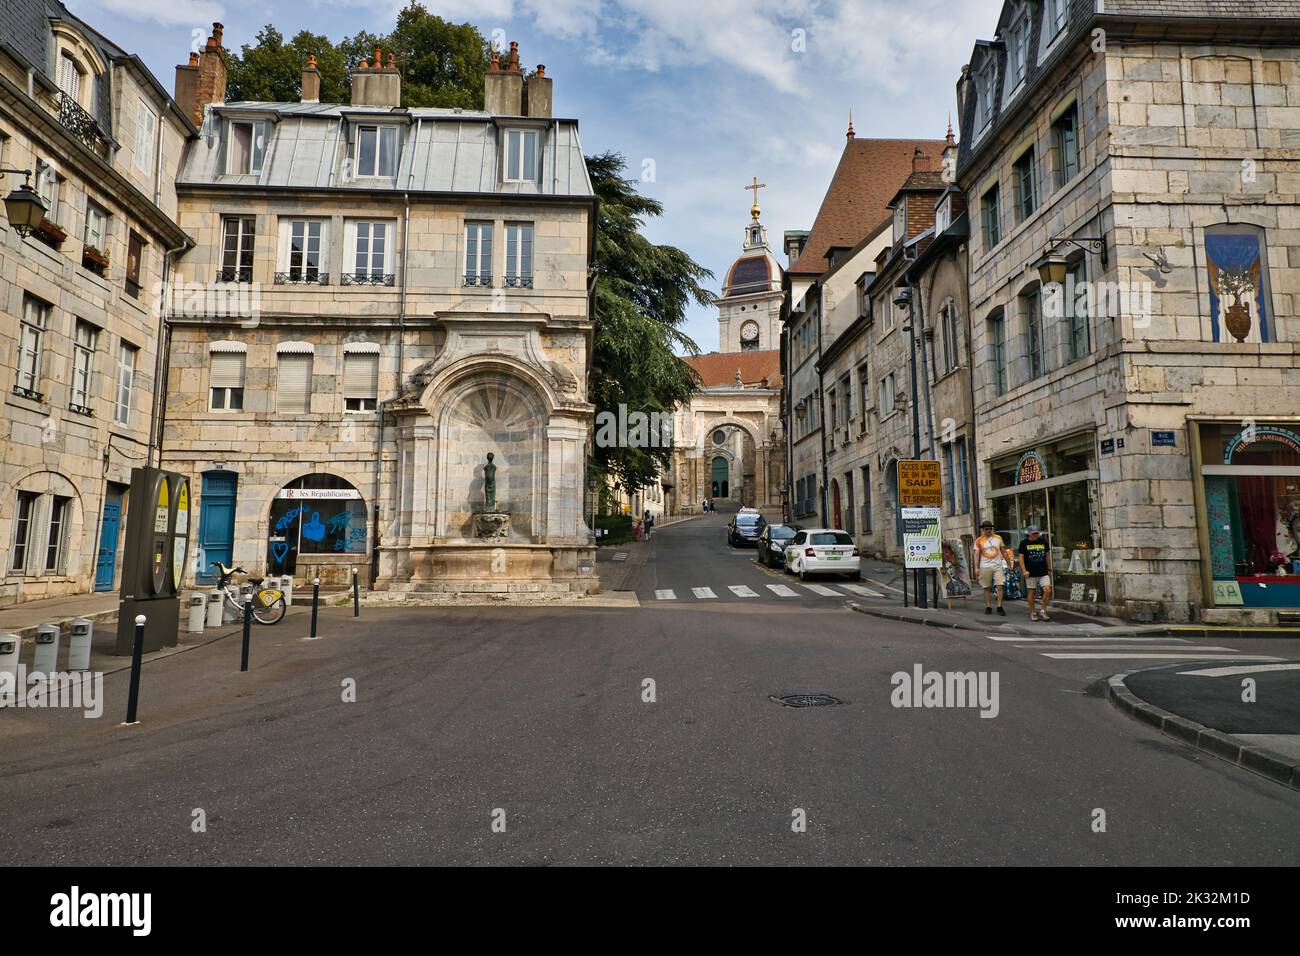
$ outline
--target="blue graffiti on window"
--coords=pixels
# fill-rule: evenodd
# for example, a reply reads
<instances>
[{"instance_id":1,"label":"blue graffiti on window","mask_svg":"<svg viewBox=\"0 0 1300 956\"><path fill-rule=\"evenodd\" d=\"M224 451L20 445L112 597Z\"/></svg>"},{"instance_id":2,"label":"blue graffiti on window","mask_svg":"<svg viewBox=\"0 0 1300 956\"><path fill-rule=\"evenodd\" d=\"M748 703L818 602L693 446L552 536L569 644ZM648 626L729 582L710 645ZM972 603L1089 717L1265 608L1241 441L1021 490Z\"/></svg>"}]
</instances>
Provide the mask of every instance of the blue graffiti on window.
<instances>
[{"instance_id":1,"label":"blue graffiti on window","mask_svg":"<svg viewBox=\"0 0 1300 956\"><path fill-rule=\"evenodd\" d=\"M290 510L277 521L275 528L276 531L283 531L289 528L293 523L305 510L304 505Z\"/></svg>"},{"instance_id":2,"label":"blue graffiti on window","mask_svg":"<svg viewBox=\"0 0 1300 956\"><path fill-rule=\"evenodd\" d=\"M326 525L321 521L319 512L312 512L310 520L303 524L301 530L302 537L310 541L319 542L323 540L326 534Z\"/></svg>"}]
</instances>

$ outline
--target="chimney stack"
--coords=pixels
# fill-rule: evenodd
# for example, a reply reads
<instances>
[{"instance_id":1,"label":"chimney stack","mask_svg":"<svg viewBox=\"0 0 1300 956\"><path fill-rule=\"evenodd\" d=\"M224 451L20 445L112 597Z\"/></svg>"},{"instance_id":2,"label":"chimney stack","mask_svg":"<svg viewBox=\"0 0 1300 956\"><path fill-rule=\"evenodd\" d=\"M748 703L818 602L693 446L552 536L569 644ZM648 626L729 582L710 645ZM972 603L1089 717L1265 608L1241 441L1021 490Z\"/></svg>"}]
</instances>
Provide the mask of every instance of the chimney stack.
<instances>
[{"instance_id":1,"label":"chimney stack","mask_svg":"<svg viewBox=\"0 0 1300 956\"><path fill-rule=\"evenodd\" d=\"M552 117L552 78L545 76L545 64L539 64L535 73L525 80L523 95L524 115L531 117Z\"/></svg>"},{"instance_id":2,"label":"chimney stack","mask_svg":"<svg viewBox=\"0 0 1300 956\"><path fill-rule=\"evenodd\" d=\"M500 55L494 50L489 68L484 77L484 108L489 114L499 116L525 116L523 95L524 89L523 76L519 67L518 43L511 41L509 54L505 64L501 63Z\"/></svg>"},{"instance_id":3,"label":"chimney stack","mask_svg":"<svg viewBox=\"0 0 1300 956\"><path fill-rule=\"evenodd\" d=\"M214 21L211 33L201 53L190 52L188 64L176 66L174 98L179 107L184 110L196 127L201 126L207 105L223 103L225 99L228 76L222 44L223 24Z\"/></svg>"},{"instance_id":4,"label":"chimney stack","mask_svg":"<svg viewBox=\"0 0 1300 956\"><path fill-rule=\"evenodd\" d=\"M395 55L390 51L386 67L383 62L382 49L377 46L374 51L374 60L373 64L364 59L353 72L351 102L352 106L365 106L387 108L397 108L401 106L401 78L395 62Z\"/></svg>"},{"instance_id":5,"label":"chimney stack","mask_svg":"<svg viewBox=\"0 0 1300 956\"><path fill-rule=\"evenodd\" d=\"M301 102L306 103L320 103L321 82L317 65L317 56L310 54L307 67L303 70L301 80Z\"/></svg>"},{"instance_id":6,"label":"chimney stack","mask_svg":"<svg viewBox=\"0 0 1300 956\"><path fill-rule=\"evenodd\" d=\"M912 164L912 173L931 171L929 158L919 146L915 148Z\"/></svg>"}]
</instances>

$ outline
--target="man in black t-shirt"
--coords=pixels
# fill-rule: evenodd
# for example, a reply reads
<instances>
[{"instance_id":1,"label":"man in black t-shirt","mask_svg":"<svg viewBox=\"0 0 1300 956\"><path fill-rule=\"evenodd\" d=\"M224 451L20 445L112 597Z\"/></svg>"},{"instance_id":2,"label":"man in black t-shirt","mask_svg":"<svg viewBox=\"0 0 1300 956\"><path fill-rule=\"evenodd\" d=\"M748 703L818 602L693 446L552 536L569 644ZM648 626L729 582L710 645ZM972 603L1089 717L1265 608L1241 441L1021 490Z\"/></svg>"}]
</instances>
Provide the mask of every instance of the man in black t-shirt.
<instances>
[{"instance_id":1,"label":"man in black t-shirt","mask_svg":"<svg viewBox=\"0 0 1300 956\"><path fill-rule=\"evenodd\" d=\"M1050 621L1047 611L1053 592L1051 572L1052 568L1050 545L1045 535L1041 535L1037 525L1030 525L1026 530L1026 537L1021 540L1018 549L1020 569L1024 579L1031 620ZM1042 591L1041 612L1035 606L1036 591Z\"/></svg>"}]
</instances>

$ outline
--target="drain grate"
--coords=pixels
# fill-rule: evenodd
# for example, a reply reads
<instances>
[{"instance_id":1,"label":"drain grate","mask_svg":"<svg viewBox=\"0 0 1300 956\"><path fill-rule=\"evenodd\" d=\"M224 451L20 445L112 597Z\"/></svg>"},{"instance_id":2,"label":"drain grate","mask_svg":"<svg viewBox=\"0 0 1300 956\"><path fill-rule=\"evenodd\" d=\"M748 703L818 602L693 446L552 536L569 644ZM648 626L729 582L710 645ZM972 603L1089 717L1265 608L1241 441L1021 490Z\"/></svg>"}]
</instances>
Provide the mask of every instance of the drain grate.
<instances>
[{"instance_id":1,"label":"drain grate","mask_svg":"<svg viewBox=\"0 0 1300 956\"><path fill-rule=\"evenodd\" d=\"M830 695L820 694L795 694L797 695L773 696L770 699L787 707L797 708L820 707L831 706L844 703L839 699Z\"/></svg>"}]
</instances>

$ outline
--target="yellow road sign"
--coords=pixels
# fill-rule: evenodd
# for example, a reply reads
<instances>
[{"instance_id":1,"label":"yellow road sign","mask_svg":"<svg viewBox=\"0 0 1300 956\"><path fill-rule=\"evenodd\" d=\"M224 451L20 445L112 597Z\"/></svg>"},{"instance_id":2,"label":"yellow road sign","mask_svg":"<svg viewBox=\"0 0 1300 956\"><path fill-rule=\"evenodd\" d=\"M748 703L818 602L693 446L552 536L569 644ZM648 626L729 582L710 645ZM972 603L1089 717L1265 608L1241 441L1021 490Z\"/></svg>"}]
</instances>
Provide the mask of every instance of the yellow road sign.
<instances>
[{"instance_id":1,"label":"yellow road sign","mask_svg":"<svg viewBox=\"0 0 1300 956\"><path fill-rule=\"evenodd\" d=\"M943 500L940 465L937 461L919 460L902 460L897 463L898 473L898 504L902 507L929 506L941 506Z\"/></svg>"}]
</instances>

